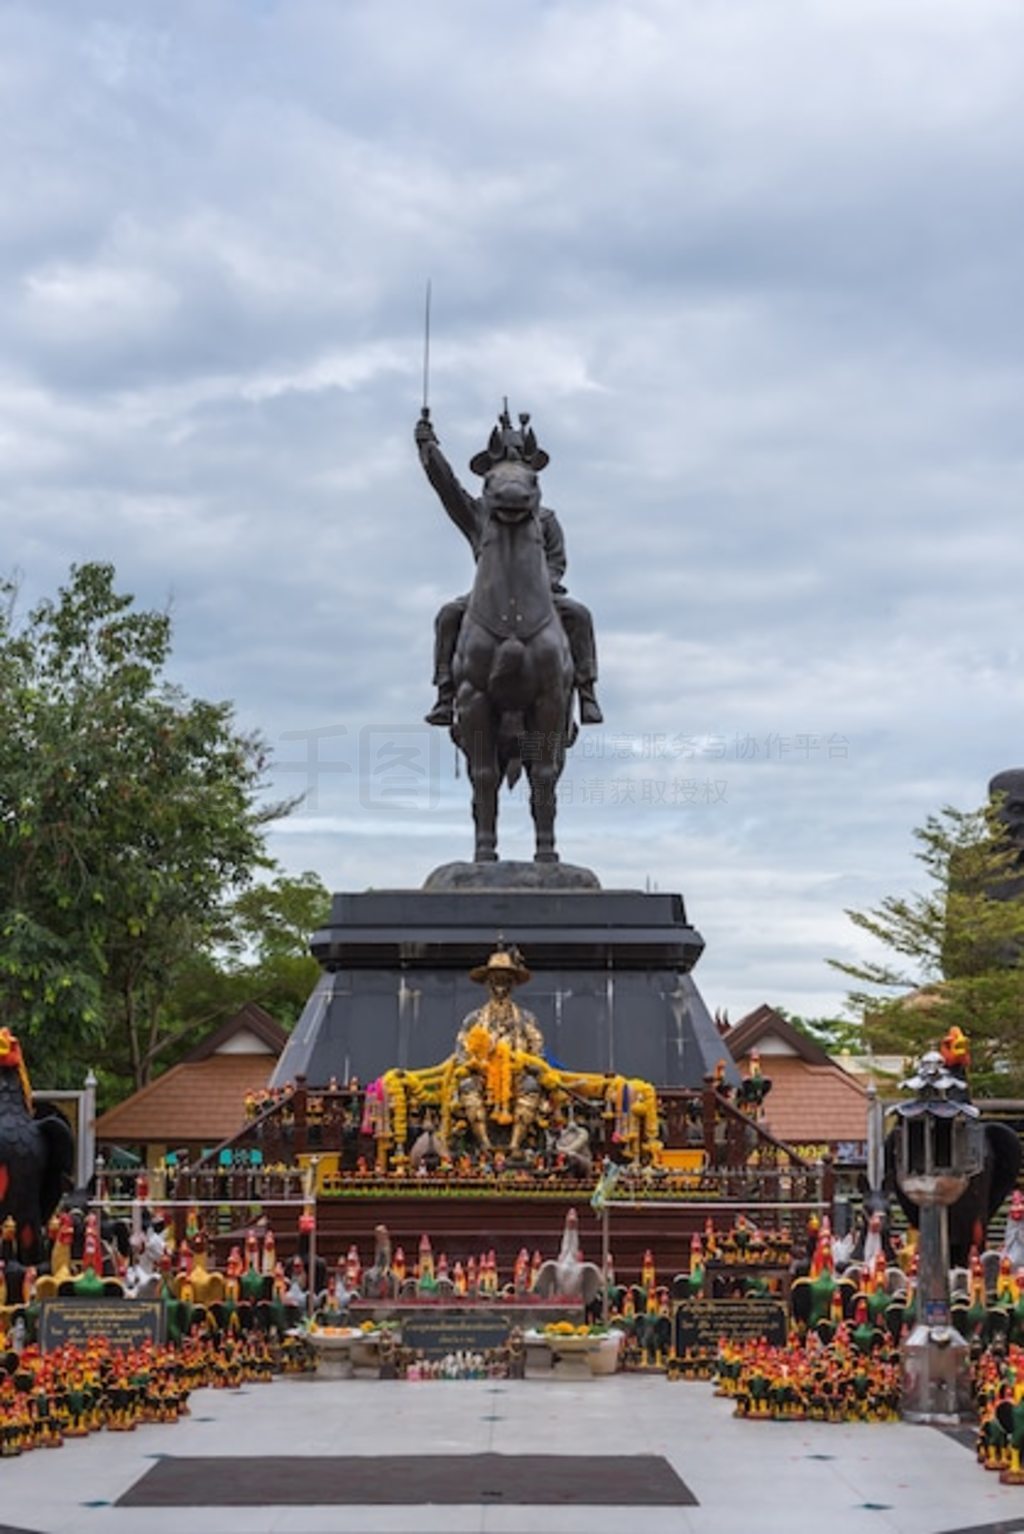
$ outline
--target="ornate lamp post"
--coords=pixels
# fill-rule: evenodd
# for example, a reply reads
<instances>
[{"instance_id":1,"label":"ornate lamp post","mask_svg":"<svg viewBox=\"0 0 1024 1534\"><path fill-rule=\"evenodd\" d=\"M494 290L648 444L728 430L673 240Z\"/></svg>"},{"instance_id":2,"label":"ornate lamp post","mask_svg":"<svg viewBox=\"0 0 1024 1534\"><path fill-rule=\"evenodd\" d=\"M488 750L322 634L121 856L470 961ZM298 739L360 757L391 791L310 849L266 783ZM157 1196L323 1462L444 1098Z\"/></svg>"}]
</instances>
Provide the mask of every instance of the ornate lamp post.
<instances>
[{"instance_id":1,"label":"ornate lamp post","mask_svg":"<svg viewBox=\"0 0 1024 1534\"><path fill-rule=\"evenodd\" d=\"M923 1054L913 1075L901 1085L915 1095L895 1106L895 1174L901 1190L919 1210L918 1278L913 1329L903 1345L903 1416L909 1421L952 1425L971 1409L968 1346L950 1322L948 1208L965 1192L969 1179L983 1168L984 1132L977 1108L967 1101L964 1081L950 1072L937 1052Z\"/></svg>"}]
</instances>

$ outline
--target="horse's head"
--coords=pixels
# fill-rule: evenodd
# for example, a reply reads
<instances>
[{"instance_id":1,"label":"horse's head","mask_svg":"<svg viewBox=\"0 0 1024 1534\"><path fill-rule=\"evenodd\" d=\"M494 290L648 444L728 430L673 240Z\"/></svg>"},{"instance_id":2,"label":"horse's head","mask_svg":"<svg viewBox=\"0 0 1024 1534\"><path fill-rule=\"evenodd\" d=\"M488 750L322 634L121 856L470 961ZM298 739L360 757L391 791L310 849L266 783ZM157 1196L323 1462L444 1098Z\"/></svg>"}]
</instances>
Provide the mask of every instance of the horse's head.
<instances>
[{"instance_id":1,"label":"horse's head","mask_svg":"<svg viewBox=\"0 0 1024 1534\"><path fill-rule=\"evenodd\" d=\"M525 462L511 458L498 461L490 467L484 477L482 499L486 513L508 523L520 523L538 515L540 507L540 486L537 472Z\"/></svg>"}]
</instances>

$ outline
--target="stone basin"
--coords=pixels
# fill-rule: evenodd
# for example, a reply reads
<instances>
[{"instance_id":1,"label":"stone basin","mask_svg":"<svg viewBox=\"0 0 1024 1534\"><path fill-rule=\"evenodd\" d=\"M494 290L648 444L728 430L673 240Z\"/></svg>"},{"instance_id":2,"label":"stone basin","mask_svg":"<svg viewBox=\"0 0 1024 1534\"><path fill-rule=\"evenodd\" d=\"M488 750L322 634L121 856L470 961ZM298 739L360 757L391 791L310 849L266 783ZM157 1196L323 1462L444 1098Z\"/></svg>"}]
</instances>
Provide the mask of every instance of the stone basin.
<instances>
[{"instance_id":1,"label":"stone basin","mask_svg":"<svg viewBox=\"0 0 1024 1534\"><path fill-rule=\"evenodd\" d=\"M613 1328L609 1332L600 1334L570 1334L533 1331L526 1333L525 1340L529 1356L546 1346L551 1360L553 1378L576 1380L613 1375L616 1371L624 1338L623 1332Z\"/></svg>"},{"instance_id":2,"label":"stone basin","mask_svg":"<svg viewBox=\"0 0 1024 1534\"><path fill-rule=\"evenodd\" d=\"M306 1335L317 1356L317 1377L327 1379L341 1379L352 1378L357 1370L377 1371L380 1331L366 1332L359 1328L311 1328Z\"/></svg>"}]
</instances>

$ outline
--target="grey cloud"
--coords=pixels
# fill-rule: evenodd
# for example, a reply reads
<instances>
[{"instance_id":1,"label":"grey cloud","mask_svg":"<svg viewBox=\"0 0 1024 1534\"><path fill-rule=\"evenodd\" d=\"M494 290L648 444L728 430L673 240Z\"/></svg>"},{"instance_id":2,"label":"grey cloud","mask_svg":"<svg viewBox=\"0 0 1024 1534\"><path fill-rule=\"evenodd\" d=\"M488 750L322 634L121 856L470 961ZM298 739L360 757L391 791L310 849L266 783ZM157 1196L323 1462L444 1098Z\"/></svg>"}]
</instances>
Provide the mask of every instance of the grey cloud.
<instances>
[{"instance_id":1,"label":"grey cloud","mask_svg":"<svg viewBox=\"0 0 1024 1534\"><path fill-rule=\"evenodd\" d=\"M503 392L532 413L552 460L545 491L568 530L571 589L596 611L609 733L702 739L694 756L571 759L560 823L566 856L593 863L606 882L681 887L710 944L700 971L710 1001L739 1011L766 996L809 1011L837 1005L841 988L822 960L859 942L841 912L917 880L909 827L945 800L976 803L991 772L1016 760L1021 699L1020 210L1012 194L1023 144L1024 20L1014 5L839 0L828 8L747 0L725 7L665 0L535 0L518 8L512 38L486 9L443 3L179 3L172 12L125 0L7 6L0 28L5 113L0 260L0 488L4 564L24 569L28 596L55 586L72 558L111 557L143 601L174 604L177 675L204 694L230 697L277 748L283 792L302 784L289 731L344 727L331 749L358 753L362 733L415 732L429 697L429 630L436 604L471 580L471 558L424 485L409 439L418 406L423 281L435 279L432 407L447 451L460 467L480 444ZM431 864L469 849L466 788L442 746L435 807L421 815L366 799L357 773L333 775L273 843L286 863L345 885L419 882ZM849 756L738 755L737 739L847 738ZM722 800L657 802L655 786L722 780ZM508 811L509 850L528 851L526 810Z\"/></svg>"}]
</instances>

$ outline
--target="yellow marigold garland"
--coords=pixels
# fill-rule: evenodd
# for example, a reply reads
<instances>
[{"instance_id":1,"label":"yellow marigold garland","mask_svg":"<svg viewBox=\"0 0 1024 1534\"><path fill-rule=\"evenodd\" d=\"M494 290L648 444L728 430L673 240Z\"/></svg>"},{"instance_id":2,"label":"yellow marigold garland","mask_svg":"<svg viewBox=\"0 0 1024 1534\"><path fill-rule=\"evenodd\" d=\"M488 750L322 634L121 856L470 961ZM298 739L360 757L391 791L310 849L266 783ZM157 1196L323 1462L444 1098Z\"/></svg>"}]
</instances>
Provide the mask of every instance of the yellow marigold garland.
<instances>
[{"instance_id":1,"label":"yellow marigold garland","mask_svg":"<svg viewBox=\"0 0 1024 1534\"><path fill-rule=\"evenodd\" d=\"M403 1148L408 1130L408 1115L407 1094L404 1073L393 1069L384 1074L383 1080L387 1104L389 1109L391 1133L398 1146Z\"/></svg>"},{"instance_id":2,"label":"yellow marigold garland","mask_svg":"<svg viewBox=\"0 0 1024 1534\"><path fill-rule=\"evenodd\" d=\"M555 1104L575 1096L597 1104L603 1102L605 1115L613 1120L613 1132L631 1159L655 1157L662 1147L658 1137L658 1109L656 1092L651 1082L592 1072L574 1072L558 1069L543 1058L524 1051L513 1050L505 1040L494 1041L484 1026L476 1025L466 1037L466 1059L460 1062L454 1054L438 1065L417 1071L389 1070L382 1079L382 1117L388 1122L380 1127L396 1147L403 1147L408 1131L409 1100L440 1109L440 1133L447 1143L459 1110L458 1085L469 1074L481 1074L493 1120L506 1126L514 1120L513 1099L515 1082L524 1072L533 1075Z\"/></svg>"},{"instance_id":3,"label":"yellow marigold garland","mask_svg":"<svg viewBox=\"0 0 1024 1534\"><path fill-rule=\"evenodd\" d=\"M487 1065L487 1094L495 1122L506 1125L513 1121L511 1106L512 1082L512 1052L507 1041L503 1039L496 1042Z\"/></svg>"}]
</instances>

